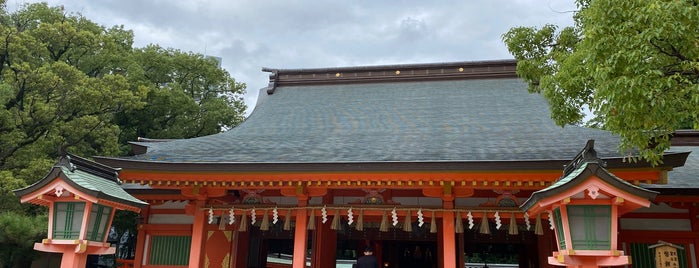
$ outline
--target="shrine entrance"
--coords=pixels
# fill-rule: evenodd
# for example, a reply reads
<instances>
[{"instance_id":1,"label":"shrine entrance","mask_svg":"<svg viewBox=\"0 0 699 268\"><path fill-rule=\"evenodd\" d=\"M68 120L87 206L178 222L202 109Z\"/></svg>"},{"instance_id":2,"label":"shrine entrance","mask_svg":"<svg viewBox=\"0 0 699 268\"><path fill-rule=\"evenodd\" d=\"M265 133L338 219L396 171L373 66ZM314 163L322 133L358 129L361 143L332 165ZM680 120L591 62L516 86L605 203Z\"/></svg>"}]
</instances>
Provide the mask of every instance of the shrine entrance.
<instances>
[{"instance_id":1,"label":"shrine entrance","mask_svg":"<svg viewBox=\"0 0 699 268\"><path fill-rule=\"evenodd\" d=\"M474 267L512 267L529 268L540 267L538 261L539 249L537 243L539 237L531 232L521 232L516 235L510 235L505 232L499 232L488 234L481 234L476 231L466 231L464 234L464 255L467 268Z\"/></svg>"}]
</instances>

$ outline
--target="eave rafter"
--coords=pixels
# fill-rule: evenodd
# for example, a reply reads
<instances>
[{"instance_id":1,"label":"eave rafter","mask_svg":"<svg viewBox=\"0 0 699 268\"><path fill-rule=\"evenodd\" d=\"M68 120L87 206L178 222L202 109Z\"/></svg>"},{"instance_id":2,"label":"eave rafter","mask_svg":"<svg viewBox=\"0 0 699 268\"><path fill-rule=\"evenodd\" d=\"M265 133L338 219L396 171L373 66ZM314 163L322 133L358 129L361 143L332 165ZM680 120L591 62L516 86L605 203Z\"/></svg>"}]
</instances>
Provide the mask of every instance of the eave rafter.
<instances>
[{"instance_id":1,"label":"eave rafter","mask_svg":"<svg viewBox=\"0 0 699 268\"><path fill-rule=\"evenodd\" d=\"M187 172L171 172L136 170L122 170L120 178L126 183L138 184L160 189L177 189L203 187L208 188L264 189L275 188L279 189L294 188L300 185L309 189L319 188L324 189L368 188L409 189L440 188L446 185L452 186L456 189L496 189L511 190L515 189L534 190L550 186L561 175L559 170L542 171L470 172L466 171L460 172L369 172L327 173L315 172L303 173L299 172L251 173L236 173L214 172L201 173ZM659 169L638 169L634 170L620 170L614 173L635 185L642 183L650 184L659 182L665 172Z\"/></svg>"}]
</instances>

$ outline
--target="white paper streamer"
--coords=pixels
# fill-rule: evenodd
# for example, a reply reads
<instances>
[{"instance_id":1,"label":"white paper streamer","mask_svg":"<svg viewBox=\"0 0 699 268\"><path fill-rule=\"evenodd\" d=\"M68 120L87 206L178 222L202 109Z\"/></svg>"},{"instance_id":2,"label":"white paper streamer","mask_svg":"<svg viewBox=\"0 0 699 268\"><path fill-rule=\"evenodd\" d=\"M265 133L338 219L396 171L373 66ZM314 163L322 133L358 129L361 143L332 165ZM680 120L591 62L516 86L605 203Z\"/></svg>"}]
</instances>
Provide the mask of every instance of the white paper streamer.
<instances>
[{"instance_id":1,"label":"white paper streamer","mask_svg":"<svg viewBox=\"0 0 699 268\"><path fill-rule=\"evenodd\" d=\"M235 222L235 213L233 208L232 207L229 211L229 219L228 223L229 225L233 225Z\"/></svg>"},{"instance_id":2,"label":"white paper streamer","mask_svg":"<svg viewBox=\"0 0 699 268\"><path fill-rule=\"evenodd\" d=\"M553 215L551 211L548 211L548 218L550 226L550 230L554 230L555 228L554 226L554 222Z\"/></svg>"},{"instance_id":3,"label":"white paper streamer","mask_svg":"<svg viewBox=\"0 0 699 268\"><path fill-rule=\"evenodd\" d=\"M275 207L272 212L273 216L273 218L272 223L275 224L278 222L279 218L277 207Z\"/></svg>"},{"instance_id":4,"label":"white paper streamer","mask_svg":"<svg viewBox=\"0 0 699 268\"><path fill-rule=\"evenodd\" d=\"M528 212L525 212L524 214L524 218L527 231L528 229L529 231L531 226L530 224L530 220Z\"/></svg>"},{"instance_id":5,"label":"white paper streamer","mask_svg":"<svg viewBox=\"0 0 699 268\"><path fill-rule=\"evenodd\" d=\"M353 216L354 218L353 213L351 206L347 211L348 221L348 225L351 225L354 221ZM338 216L340 215L335 215Z\"/></svg>"},{"instance_id":6,"label":"white paper streamer","mask_svg":"<svg viewBox=\"0 0 699 268\"><path fill-rule=\"evenodd\" d=\"M212 224L214 220L214 215L213 210L211 207L208 211L208 223L211 224Z\"/></svg>"},{"instance_id":7,"label":"white paper streamer","mask_svg":"<svg viewBox=\"0 0 699 268\"><path fill-rule=\"evenodd\" d=\"M327 221L328 219L327 215L328 216L326 208L326 206L325 206L321 209L322 222L324 225Z\"/></svg>"},{"instance_id":8,"label":"white paper streamer","mask_svg":"<svg viewBox=\"0 0 699 268\"><path fill-rule=\"evenodd\" d=\"M251 223L253 226L256 222L256 215L255 208L254 208L250 211L251 215Z\"/></svg>"},{"instance_id":9,"label":"white paper streamer","mask_svg":"<svg viewBox=\"0 0 699 268\"><path fill-rule=\"evenodd\" d=\"M471 212L469 211L467 215L468 224L468 228L471 229L475 226L473 216Z\"/></svg>"},{"instance_id":10,"label":"white paper streamer","mask_svg":"<svg viewBox=\"0 0 699 268\"><path fill-rule=\"evenodd\" d=\"M496 229L498 229L499 230L502 225L501 220L499 214L500 213L496 211L495 215Z\"/></svg>"},{"instance_id":11,"label":"white paper streamer","mask_svg":"<svg viewBox=\"0 0 699 268\"><path fill-rule=\"evenodd\" d=\"M391 212L392 221L392 225L395 226L398 224L398 218L396 208L394 207Z\"/></svg>"},{"instance_id":12,"label":"white paper streamer","mask_svg":"<svg viewBox=\"0 0 699 268\"><path fill-rule=\"evenodd\" d=\"M424 225L424 219L423 214L421 209L419 209L416 214L417 214L417 216L418 226L421 227Z\"/></svg>"}]
</instances>

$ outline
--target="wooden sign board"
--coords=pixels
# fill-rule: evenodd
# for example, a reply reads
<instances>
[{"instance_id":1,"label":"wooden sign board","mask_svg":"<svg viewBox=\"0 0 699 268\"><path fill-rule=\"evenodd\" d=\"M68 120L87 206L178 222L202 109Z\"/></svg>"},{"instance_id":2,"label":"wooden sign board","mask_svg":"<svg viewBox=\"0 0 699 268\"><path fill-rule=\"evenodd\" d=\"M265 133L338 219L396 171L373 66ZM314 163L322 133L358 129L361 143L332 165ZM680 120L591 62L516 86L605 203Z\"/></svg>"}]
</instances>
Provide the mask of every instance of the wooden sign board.
<instances>
[{"instance_id":1,"label":"wooden sign board","mask_svg":"<svg viewBox=\"0 0 699 268\"><path fill-rule=\"evenodd\" d=\"M679 259L677 249L682 247L669 243L661 241L655 245L648 247L655 249L656 268L679 268Z\"/></svg>"}]
</instances>

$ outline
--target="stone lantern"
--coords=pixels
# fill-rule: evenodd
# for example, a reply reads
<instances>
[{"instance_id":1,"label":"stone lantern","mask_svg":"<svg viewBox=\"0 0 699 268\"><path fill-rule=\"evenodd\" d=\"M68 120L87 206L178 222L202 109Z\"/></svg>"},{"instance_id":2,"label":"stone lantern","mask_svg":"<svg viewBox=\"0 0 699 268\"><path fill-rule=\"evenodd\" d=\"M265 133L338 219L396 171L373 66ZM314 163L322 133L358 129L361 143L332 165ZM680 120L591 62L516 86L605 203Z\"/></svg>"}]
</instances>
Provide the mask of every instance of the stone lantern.
<instances>
[{"instance_id":1,"label":"stone lantern","mask_svg":"<svg viewBox=\"0 0 699 268\"><path fill-rule=\"evenodd\" d=\"M126 193L120 186L117 170L94 162L71 155L66 155L60 159L47 176L36 183L23 189L15 190L15 194L20 197L21 203L30 203L49 207L47 238L43 239L41 243L35 243L34 250L57 253L63 253L60 267L86 267L87 254L114 254L115 249L106 242L110 227L116 210L128 210L137 212L147 204Z\"/></svg>"},{"instance_id":2,"label":"stone lantern","mask_svg":"<svg viewBox=\"0 0 699 268\"><path fill-rule=\"evenodd\" d=\"M623 252L618 250L617 238L618 230L618 219L623 214L644 207L650 206L650 201L654 199L657 193L633 185L615 176L604 168L604 162L596 156L594 149L594 141L591 140L572 162L566 166L562 177L552 185L535 193L520 207L531 215L546 213L551 217L558 248L548 260L550 265L577 267L592 267L625 265L630 263L629 256L625 256Z\"/></svg>"}]
</instances>

